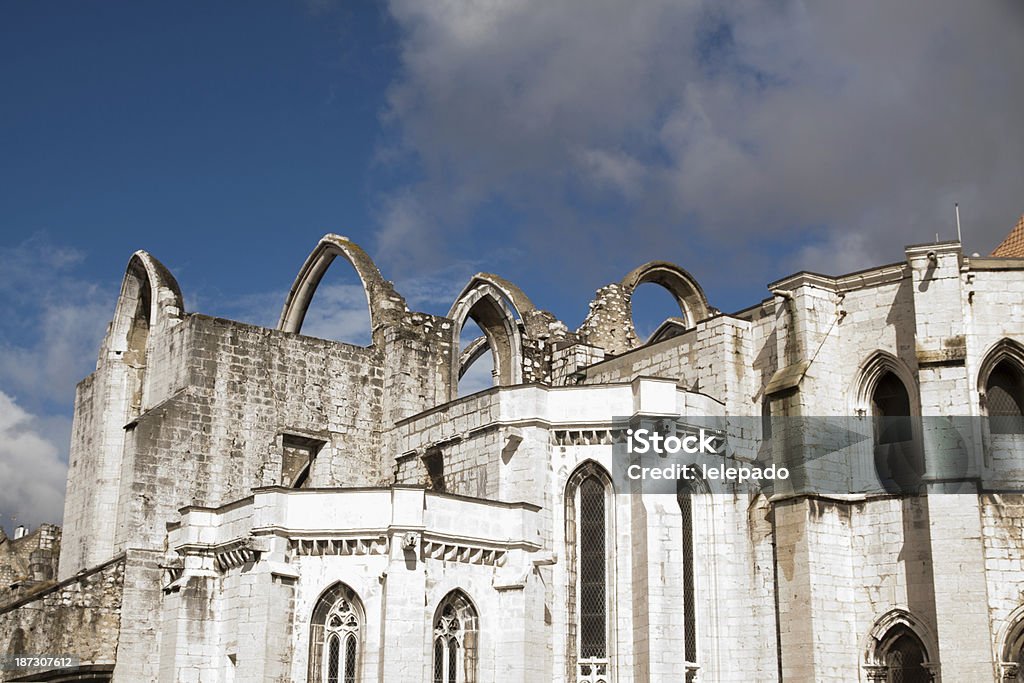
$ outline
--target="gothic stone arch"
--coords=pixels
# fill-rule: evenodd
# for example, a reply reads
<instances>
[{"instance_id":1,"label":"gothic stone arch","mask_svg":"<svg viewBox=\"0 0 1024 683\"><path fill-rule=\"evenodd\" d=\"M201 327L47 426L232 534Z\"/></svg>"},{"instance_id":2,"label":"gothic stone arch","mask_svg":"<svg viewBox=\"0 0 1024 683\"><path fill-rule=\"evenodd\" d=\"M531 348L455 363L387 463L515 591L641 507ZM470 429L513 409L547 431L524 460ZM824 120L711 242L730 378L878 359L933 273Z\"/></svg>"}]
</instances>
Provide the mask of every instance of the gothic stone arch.
<instances>
[{"instance_id":1,"label":"gothic stone arch","mask_svg":"<svg viewBox=\"0 0 1024 683\"><path fill-rule=\"evenodd\" d=\"M452 364L451 397L456 398L459 379L471 363L489 348L493 356L495 372L499 385L506 386L522 383L523 352L522 347L522 333L518 320L521 312L512 308L505 292L481 274L472 278L446 316L453 321L452 334L452 347L457 357ZM461 355L458 351L461 332L468 318L474 320L484 333L486 344L475 340Z\"/></svg>"},{"instance_id":2,"label":"gothic stone arch","mask_svg":"<svg viewBox=\"0 0 1024 683\"><path fill-rule=\"evenodd\" d=\"M861 365L849 390L851 415L856 417L850 427L863 435L864 439L856 447L862 454L853 461L861 464L854 474L860 485L876 492L911 493L918 491L926 468L921 419L920 400L916 377L904 362L886 351L875 350ZM893 415L883 416L876 415L873 400L881 382L889 375L895 377L906 392L908 413L906 425ZM883 440L878 436L886 431L902 433L908 429L909 439ZM874 462L873 472L866 464Z\"/></svg>"},{"instance_id":3,"label":"gothic stone arch","mask_svg":"<svg viewBox=\"0 0 1024 683\"><path fill-rule=\"evenodd\" d=\"M924 654L922 666L925 671L924 675L934 681L938 671L938 644L933 632L925 623L906 610L897 608L889 611L877 619L862 642L862 666L868 682L884 683L889 680L889 665L888 656L891 648L899 638L906 636L914 640Z\"/></svg>"},{"instance_id":4,"label":"gothic stone arch","mask_svg":"<svg viewBox=\"0 0 1024 683\"><path fill-rule=\"evenodd\" d=\"M590 312L578 331L581 340L589 344L600 347L610 354L620 354L643 344L636 336L633 320L632 297L635 289L642 284L651 283L661 286L671 294L680 308L681 318L675 322L691 329L699 322L711 316L714 311L709 305L701 287L689 273L677 265L663 261L651 261L631 271L618 283L613 283L599 289L590 305Z\"/></svg>"},{"instance_id":5,"label":"gothic stone arch","mask_svg":"<svg viewBox=\"0 0 1024 683\"><path fill-rule=\"evenodd\" d=\"M303 264L288 294L277 329L299 334L311 301L325 273L339 255L352 266L361 280L367 300L369 311L372 337L376 343L378 331L385 325L397 322L407 310L405 301L395 290L392 284L384 279L368 254L348 238L333 234L326 234L320 241Z\"/></svg>"},{"instance_id":6,"label":"gothic stone arch","mask_svg":"<svg viewBox=\"0 0 1024 683\"><path fill-rule=\"evenodd\" d=\"M184 314L183 299L179 285L169 270L147 252L139 250L133 254L127 266L106 345L108 352L128 362L141 365L145 365L145 349L149 331L161 325L168 325L181 319Z\"/></svg>"},{"instance_id":7,"label":"gothic stone arch","mask_svg":"<svg viewBox=\"0 0 1024 683\"><path fill-rule=\"evenodd\" d=\"M148 253L140 250L129 259L112 321L100 357L120 364L127 376L118 391L124 391L126 419L136 416L142 411L146 401L146 388L145 375L153 332L165 330L179 322L184 316L183 298L178 283L168 269Z\"/></svg>"}]
</instances>

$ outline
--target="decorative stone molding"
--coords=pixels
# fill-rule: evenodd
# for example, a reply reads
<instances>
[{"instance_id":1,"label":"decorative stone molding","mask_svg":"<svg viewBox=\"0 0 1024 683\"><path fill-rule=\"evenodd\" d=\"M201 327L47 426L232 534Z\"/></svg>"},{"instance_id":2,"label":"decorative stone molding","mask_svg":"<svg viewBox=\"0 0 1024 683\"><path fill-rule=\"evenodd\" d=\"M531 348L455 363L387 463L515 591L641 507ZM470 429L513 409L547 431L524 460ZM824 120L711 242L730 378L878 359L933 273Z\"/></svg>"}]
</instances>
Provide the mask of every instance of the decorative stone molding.
<instances>
[{"instance_id":1,"label":"decorative stone molding","mask_svg":"<svg viewBox=\"0 0 1024 683\"><path fill-rule=\"evenodd\" d=\"M259 560L260 552L251 547L247 544L240 544L238 546L216 553L215 558L217 568L222 572L241 566L247 563L253 563Z\"/></svg>"},{"instance_id":2,"label":"decorative stone molding","mask_svg":"<svg viewBox=\"0 0 1024 683\"><path fill-rule=\"evenodd\" d=\"M882 665L865 665L864 668L866 676L866 680L870 682L885 683L888 677L888 666Z\"/></svg>"},{"instance_id":3,"label":"decorative stone molding","mask_svg":"<svg viewBox=\"0 0 1024 683\"><path fill-rule=\"evenodd\" d=\"M559 446L609 445L624 440L624 429L597 428L590 429L552 430L552 445Z\"/></svg>"},{"instance_id":4,"label":"decorative stone molding","mask_svg":"<svg viewBox=\"0 0 1024 683\"><path fill-rule=\"evenodd\" d=\"M424 558L438 560L492 566L503 566L506 559L506 551L482 548L459 544L453 544L424 540L422 544Z\"/></svg>"},{"instance_id":5,"label":"decorative stone molding","mask_svg":"<svg viewBox=\"0 0 1024 683\"><path fill-rule=\"evenodd\" d=\"M337 538L315 539L292 539L289 544L289 549L293 556L323 556L327 555L346 556L375 555L386 555L389 550L389 542L386 536L371 538Z\"/></svg>"},{"instance_id":6,"label":"decorative stone molding","mask_svg":"<svg viewBox=\"0 0 1024 683\"><path fill-rule=\"evenodd\" d=\"M1000 680L1004 683L1017 683L1020 667L1018 663L1014 662L1000 662Z\"/></svg>"}]
</instances>

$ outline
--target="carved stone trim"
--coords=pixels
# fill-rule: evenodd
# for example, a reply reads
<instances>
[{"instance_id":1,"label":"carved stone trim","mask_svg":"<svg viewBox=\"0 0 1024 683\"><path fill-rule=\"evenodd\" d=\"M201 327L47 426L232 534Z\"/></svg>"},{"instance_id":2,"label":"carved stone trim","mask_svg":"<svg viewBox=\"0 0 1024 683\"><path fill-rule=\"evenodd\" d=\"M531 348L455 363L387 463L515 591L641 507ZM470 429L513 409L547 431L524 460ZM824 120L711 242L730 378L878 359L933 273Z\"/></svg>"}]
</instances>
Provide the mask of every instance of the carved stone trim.
<instances>
[{"instance_id":1,"label":"carved stone trim","mask_svg":"<svg viewBox=\"0 0 1024 683\"><path fill-rule=\"evenodd\" d=\"M559 429L551 431L552 445L557 446L610 445L614 443L624 441L624 430L618 428L614 429L605 427L606 428L580 429Z\"/></svg>"},{"instance_id":2,"label":"carved stone trim","mask_svg":"<svg viewBox=\"0 0 1024 683\"><path fill-rule=\"evenodd\" d=\"M215 558L216 565L219 571L225 572L233 568L239 567L247 563L258 561L261 553L247 545L241 545L231 549L216 553Z\"/></svg>"},{"instance_id":3,"label":"carved stone trim","mask_svg":"<svg viewBox=\"0 0 1024 683\"><path fill-rule=\"evenodd\" d=\"M344 556L387 555L389 551L389 542L386 536L369 538L292 539L289 544L289 548L293 556L323 556L327 555Z\"/></svg>"},{"instance_id":4,"label":"carved stone trim","mask_svg":"<svg viewBox=\"0 0 1024 683\"><path fill-rule=\"evenodd\" d=\"M888 666L884 665L865 665L864 668L866 675L866 680L871 683L886 683L888 676Z\"/></svg>"},{"instance_id":5,"label":"carved stone trim","mask_svg":"<svg viewBox=\"0 0 1024 683\"><path fill-rule=\"evenodd\" d=\"M506 559L506 552L498 550L455 544L437 542L424 540L422 544L424 559L431 559L489 566L503 566Z\"/></svg>"}]
</instances>

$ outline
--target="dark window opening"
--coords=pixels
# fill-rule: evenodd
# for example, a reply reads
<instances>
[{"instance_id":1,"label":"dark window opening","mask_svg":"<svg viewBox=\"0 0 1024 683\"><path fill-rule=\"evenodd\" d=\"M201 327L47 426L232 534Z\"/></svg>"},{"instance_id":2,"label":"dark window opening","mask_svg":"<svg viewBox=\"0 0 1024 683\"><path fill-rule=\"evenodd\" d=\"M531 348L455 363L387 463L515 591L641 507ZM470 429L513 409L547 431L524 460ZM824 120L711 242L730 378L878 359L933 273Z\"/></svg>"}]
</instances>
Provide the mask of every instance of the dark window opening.
<instances>
[{"instance_id":1,"label":"dark window opening","mask_svg":"<svg viewBox=\"0 0 1024 683\"><path fill-rule=\"evenodd\" d=\"M692 504L693 491L689 484L681 483L677 491L677 499L681 512L683 576L684 649L685 661L692 664L697 662L697 625L695 607L696 599L694 569L694 548Z\"/></svg>"},{"instance_id":2,"label":"dark window opening","mask_svg":"<svg viewBox=\"0 0 1024 683\"><path fill-rule=\"evenodd\" d=\"M932 678L928 670L923 666L925 659L923 648L915 637L909 634L905 634L898 637L889 647L885 660L887 668L887 683L930 683Z\"/></svg>"},{"instance_id":3,"label":"dark window opening","mask_svg":"<svg viewBox=\"0 0 1024 683\"><path fill-rule=\"evenodd\" d=\"M580 656L585 659L606 657L607 607L606 584L606 527L605 488L596 477L589 477L580 484L579 547L580 632Z\"/></svg>"},{"instance_id":4,"label":"dark window opening","mask_svg":"<svg viewBox=\"0 0 1024 683\"><path fill-rule=\"evenodd\" d=\"M1011 362L1004 360L997 364L988 377L985 390L986 407L989 418L990 433L998 434L1011 434L1024 432L1024 419L1024 378L1018 368Z\"/></svg>"},{"instance_id":5,"label":"dark window opening","mask_svg":"<svg viewBox=\"0 0 1024 683\"><path fill-rule=\"evenodd\" d=\"M878 445L912 441L912 433L909 395L902 381L893 372L887 372L879 379L872 397L872 413L875 420L875 440Z\"/></svg>"},{"instance_id":6,"label":"dark window opening","mask_svg":"<svg viewBox=\"0 0 1024 683\"><path fill-rule=\"evenodd\" d=\"M282 466L281 485L293 488L306 488L309 484L309 478L314 459L325 444L324 441L293 434L282 434Z\"/></svg>"},{"instance_id":7,"label":"dark window opening","mask_svg":"<svg viewBox=\"0 0 1024 683\"><path fill-rule=\"evenodd\" d=\"M762 402L762 413L761 417L762 435L762 442L769 442L772 438L772 422L771 399L766 397Z\"/></svg>"},{"instance_id":8,"label":"dark window opening","mask_svg":"<svg viewBox=\"0 0 1024 683\"><path fill-rule=\"evenodd\" d=\"M428 489L441 493L446 493L444 462L443 455L440 450L434 450L427 453L423 458L423 462L426 469L426 485Z\"/></svg>"}]
</instances>

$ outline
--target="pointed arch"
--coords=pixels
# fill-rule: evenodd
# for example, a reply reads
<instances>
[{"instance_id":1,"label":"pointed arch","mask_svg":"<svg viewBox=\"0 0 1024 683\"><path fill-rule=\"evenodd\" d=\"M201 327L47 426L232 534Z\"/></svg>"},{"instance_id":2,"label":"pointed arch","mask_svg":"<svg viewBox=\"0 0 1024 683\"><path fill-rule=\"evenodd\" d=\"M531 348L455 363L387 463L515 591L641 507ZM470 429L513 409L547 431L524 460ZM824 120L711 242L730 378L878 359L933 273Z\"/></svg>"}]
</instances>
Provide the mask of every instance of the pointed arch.
<instances>
[{"instance_id":1,"label":"pointed arch","mask_svg":"<svg viewBox=\"0 0 1024 683\"><path fill-rule=\"evenodd\" d=\"M925 469L924 454L921 443L920 402L915 377L905 364L890 353L879 350L873 353L862 363L852 388L852 414L871 420L871 428L875 473L884 490L891 493L916 493L919 489Z\"/></svg>"},{"instance_id":2,"label":"pointed arch","mask_svg":"<svg viewBox=\"0 0 1024 683\"><path fill-rule=\"evenodd\" d=\"M324 275L335 259L340 256L350 264L356 272L363 286L369 312L372 338L382 325L397 321L407 310L405 301L394 289L393 285L384 279L374 262L365 251L347 238L334 234L327 234L320 241L303 264L288 294L277 329L287 332L300 333L309 306Z\"/></svg>"},{"instance_id":3,"label":"pointed arch","mask_svg":"<svg viewBox=\"0 0 1024 683\"><path fill-rule=\"evenodd\" d=\"M1010 338L1003 338L994 344L987 350L979 367L977 385L981 415L989 417L987 423L991 434L1008 434L1021 433L1024 414L1024 345Z\"/></svg>"},{"instance_id":4,"label":"pointed arch","mask_svg":"<svg viewBox=\"0 0 1024 683\"><path fill-rule=\"evenodd\" d=\"M448 593L438 604L432 620L431 674L433 683L477 683L479 643L479 611L466 593L458 588Z\"/></svg>"},{"instance_id":5,"label":"pointed arch","mask_svg":"<svg viewBox=\"0 0 1024 683\"><path fill-rule=\"evenodd\" d=\"M467 320L472 319L480 328L486 340L486 346L476 348L477 358L488 347L491 351L498 385L507 386L522 383L522 333L520 326L521 312L514 308L503 291L480 275L470 280L446 316L453 321L452 334L452 347L458 353L461 332ZM457 397L459 378L470 363L463 365L461 357L452 364L451 397Z\"/></svg>"},{"instance_id":6,"label":"pointed arch","mask_svg":"<svg viewBox=\"0 0 1024 683\"><path fill-rule=\"evenodd\" d=\"M565 491L565 540L567 564L567 647L568 679L584 681L613 680L615 638L614 593L615 560L614 487L608 472L596 462L588 460L578 466L567 480Z\"/></svg>"},{"instance_id":7,"label":"pointed arch","mask_svg":"<svg viewBox=\"0 0 1024 683\"><path fill-rule=\"evenodd\" d=\"M875 621L862 643L862 664L869 680L918 682L923 683L933 680L937 658L938 646L932 630L922 621L906 610L897 608L889 611Z\"/></svg>"},{"instance_id":8,"label":"pointed arch","mask_svg":"<svg viewBox=\"0 0 1024 683\"><path fill-rule=\"evenodd\" d=\"M139 415L147 403L146 371L152 331L166 329L180 321L184 315L183 298L178 283L168 269L148 253L140 250L134 253L128 263L113 317L101 351L101 358L115 362L123 376L116 389L125 400L125 423Z\"/></svg>"},{"instance_id":9,"label":"pointed arch","mask_svg":"<svg viewBox=\"0 0 1024 683\"><path fill-rule=\"evenodd\" d=\"M363 603L353 589L346 584L338 582L326 589L315 604L310 621L308 683L359 683L362 679L363 636L366 624Z\"/></svg>"},{"instance_id":10,"label":"pointed arch","mask_svg":"<svg viewBox=\"0 0 1024 683\"><path fill-rule=\"evenodd\" d=\"M855 413L865 415L870 413L872 399L879 382L886 373L892 373L904 386L907 391L910 404L911 415L919 416L920 412L916 378L906 364L888 351L876 350L862 362L852 388L852 400Z\"/></svg>"},{"instance_id":11,"label":"pointed arch","mask_svg":"<svg viewBox=\"0 0 1024 683\"><path fill-rule=\"evenodd\" d=\"M144 366L146 345L149 331L159 325L182 319L184 312L183 298L177 281L167 268L147 252L140 250L133 254L127 265L108 338L107 347L110 352L133 364Z\"/></svg>"}]
</instances>

